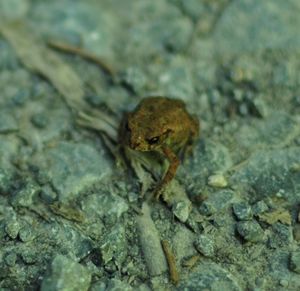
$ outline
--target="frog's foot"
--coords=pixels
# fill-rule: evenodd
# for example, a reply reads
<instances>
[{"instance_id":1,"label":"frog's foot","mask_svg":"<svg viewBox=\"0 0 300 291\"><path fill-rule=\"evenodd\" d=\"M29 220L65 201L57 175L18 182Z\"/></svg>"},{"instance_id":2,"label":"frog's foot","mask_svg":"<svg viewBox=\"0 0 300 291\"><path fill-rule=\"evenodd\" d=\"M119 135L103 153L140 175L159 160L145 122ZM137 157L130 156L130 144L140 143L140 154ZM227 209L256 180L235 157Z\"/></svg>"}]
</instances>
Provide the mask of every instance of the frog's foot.
<instances>
[{"instance_id":1,"label":"frog's foot","mask_svg":"<svg viewBox=\"0 0 300 291\"><path fill-rule=\"evenodd\" d=\"M159 184L154 190L152 196L157 202L162 194L163 194L164 188L162 184Z\"/></svg>"}]
</instances>

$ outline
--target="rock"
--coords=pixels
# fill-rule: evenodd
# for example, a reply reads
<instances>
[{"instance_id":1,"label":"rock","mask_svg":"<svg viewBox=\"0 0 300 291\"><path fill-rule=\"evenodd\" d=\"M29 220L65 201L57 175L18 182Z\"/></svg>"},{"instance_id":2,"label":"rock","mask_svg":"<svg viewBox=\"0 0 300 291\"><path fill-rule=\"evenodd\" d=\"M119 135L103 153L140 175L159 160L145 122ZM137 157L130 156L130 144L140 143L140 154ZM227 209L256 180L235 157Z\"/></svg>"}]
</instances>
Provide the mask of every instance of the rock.
<instances>
[{"instance_id":1,"label":"rock","mask_svg":"<svg viewBox=\"0 0 300 291\"><path fill-rule=\"evenodd\" d=\"M243 290L239 285L237 278L236 278L226 270L214 263L210 263L204 262L206 263L200 263L197 267L193 269L193 272L190 272L186 279L186 280L180 282L176 290L196 290L202 291L209 290L216 291L220 290L225 291L239 291Z\"/></svg>"},{"instance_id":2,"label":"rock","mask_svg":"<svg viewBox=\"0 0 300 291\"><path fill-rule=\"evenodd\" d=\"M105 291L107 290L106 286L107 287L105 282L101 281L98 281L94 283L93 282L90 288L90 291Z\"/></svg>"},{"instance_id":3,"label":"rock","mask_svg":"<svg viewBox=\"0 0 300 291\"><path fill-rule=\"evenodd\" d=\"M199 16L203 14L203 12L207 12L205 8L205 4L197 0L181 0L180 2L182 9L186 15L187 14L190 17L195 21L199 19Z\"/></svg>"},{"instance_id":4,"label":"rock","mask_svg":"<svg viewBox=\"0 0 300 291\"><path fill-rule=\"evenodd\" d=\"M135 16L130 16L131 20L139 21L139 25L133 26L126 36L127 42L124 42L121 53L125 53L130 56L134 50L136 55L145 57L146 56L160 55L167 51L173 53L173 52L177 53L185 49L189 44L193 31L193 25L191 20L187 17L183 16L177 7L170 5L164 1L159 2L154 2L145 6L145 2L138 5L133 5L133 12L130 14ZM140 14L147 14L148 21L142 21L138 20ZM147 34L147 38L142 37Z\"/></svg>"},{"instance_id":5,"label":"rock","mask_svg":"<svg viewBox=\"0 0 300 291\"><path fill-rule=\"evenodd\" d=\"M120 291L118 290L127 291L132 291L133 289L129 284L120 280L116 279L112 279L108 282L107 289L105 290L116 291Z\"/></svg>"},{"instance_id":6,"label":"rock","mask_svg":"<svg viewBox=\"0 0 300 291\"><path fill-rule=\"evenodd\" d=\"M262 242L264 239L264 232L263 230L257 222L253 220L254 221L242 221L237 223L237 230L241 237L247 241L256 243L258 242Z\"/></svg>"},{"instance_id":7,"label":"rock","mask_svg":"<svg viewBox=\"0 0 300 291\"><path fill-rule=\"evenodd\" d=\"M18 63L17 58L15 53L11 48L7 42L3 39L1 39L0 42L0 48L1 52L0 57L0 67L3 73L4 70L11 70L16 69L17 66L18 68ZM1 76L0 78L0 85L1 83ZM0 101L1 107L2 105Z\"/></svg>"},{"instance_id":8,"label":"rock","mask_svg":"<svg viewBox=\"0 0 300 291\"><path fill-rule=\"evenodd\" d=\"M43 280L41 286L41 291L50 291L54 290L69 291L81 291L88 290L90 285L91 279L91 275L86 268L75 261L69 259L61 255L57 255L53 260L50 267L49 272Z\"/></svg>"},{"instance_id":9,"label":"rock","mask_svg":"<svg viewBox=\"0 0 300 291\"><path fill-rule=\"evenodd\" d=\"M109 232L105 234L104 239L101 245L100 246L101 256L104 263L104 265L108 265L112 260L114 264L115 265L119 268L121 267L125 260L127 255L127 251L125 231L124 227L121 225L116 225L116 226L112 228Z\"/></svg>"},{"instance_id":10,"label":"rock","mask_svg":"<svg viewBox=\"0 0 300 291\"><path fill-rule=\"evenodd\" d=\"M208 139L205 140L205 144L201 143L197 143L193 151L193 159L187 161L185 167L179 167L178 172L180 173L187 170L188 177L192 177L196 184L200 189L207 184L207 180L211 173L225 172L227 170L232 166L232 159L228 149L228 148L223 145L224 144L216 143Z\"/></svg>"},{"instance_id":11,"label":"rock","mask_svg":"<svg viewBox=\"0 0 300 291\"><path fill-rule=\"evenodd\" d=\"M300 21L298 16L299 4L296 0L285 2L279 0L275 0L271 2L262 2L259 0L248 1L242 0L238 0L227 7L218 22L213 35L213 41L217 52L223 55L226 53L233 53L262 50L267 48L274 49L297 49L300 45L300 38L294 36L298 36L298 32L295 28L300 27Z\"/></svg>"},{"instance_id":12,"label":"rock","mask_svg":"<svg viewBox=\"0 0 300 291\"><path fill-rule=\"evenodd\" d=\"M41 113L37 113L33 115L32 114L31 120L32 124L36 127L40 129L42 129L46 127L49 122L49 121L46 115Z\"/></svg>"},{"instance_id":13,"label":"rock","mask_svg":"<svg viewBox=\"0 0 300 291\"><path fill-rule=\"evenodd\" d=\"M290 259L290 269L295 272L299 274L300 274L300 251L296 251L292 253Z\"/></svg>"},{"instance_id":14,"label":"rock","mask_svg":"<svg viewBox=\"0 0 300 291\"><path fill-rule=\"evenodd\" d=\"M176 261L179 262L183 259L187 257L192 256L196 254L196 252L193 246L193 244L195 240L195 235L192 231L185 227L181 226L180 226L174 235L172 239L171 246L172 244L172 249L176 255Z\"/></svg>"},{"instance_id":15,"label":"rock","mask_svg":"<svg viewBox=\"0 0 300 291\"><path fill-rule=\"evenodd\" d=\"M12 239L16 239L18 235L20 228L20 224L15 219L11 219L6 223L5 227L5 231L10 238Z\"/></svg>"},{"instance_id":16,"label":"rock","mask_svg":"<svg viewBox=\"0 0 300 291\"><path fill-rule=\"evenodd\" d=\"M54 188L59 194L59 199L62 201L70 200L80 192L85 187L102 180L107 175L111 172L111 168L107 159L94 148L90 145L77 143L65 142L60 142L55 147L47 149L47 150L36 157L35 161L35 165L42 169L41 170L46 172Z\"/></svg>"},{"instance_id":17,"label":"rock","mask_svg":"<svg viewBox=\"0 0 300 291\"><path fill-rule=\"evenodd\" d=\"M290 252L285 248L282 249L277 249L275 250L273 249L268 258L269 270L268 274L270 275L272 281L281 283L279 282L282 280L287 280L289 284L288 283L288 288L284 288L284 290L299 290L300 286L299 277L299 273L293 272L291 272L292 268L291 263L291 257L294 253L298 253L298 251ZM278 287L275 288L278 289Z\"/></svg>"},{"instance_id":18,"label":"rock","mask_svg":"<svg viewBox=\"0 0 300 291\"><path fill-rule=\"evenodd\" d=\"M0 112L0 134L2 134L14 132L18 130L19 128L17 121L13 115L12 111L8 109L1 109Z\"/></svg>"},{"instance_id":19,"label":"rock","mask_svg":"<svg viewBox=\"0 0 300 291\"><path fill-rule=\"evenodd\" d=\"M238 220L248 220L252 218L252 213L251 208L248 204L244 202L239 202L241 203L237 203L233 204L233 211Z\"/></svg>"},{"instance_id":20,"label":"rock","mask_svg":"<svg viewBox=\"0 0 300 291\"><path fill-rule=\"evenodd\" d=\"M181 99L186 102L191 102L194 94L194 85L192 81L192 76L191 71L187 68L187 64L185 60L179 57L175 57L169 65L170 69L168 71L164 71L164 68L157 67L157 73L159 76L159 90L163 92L167 96L171 96L176 98Z\"/></svg>"},{"instance_id":21,"label":"rock","mask_svg":"<svg viewBox=\"0 0 300 291\"><path fill-rule=\"evenodd\" d=\"M128 205L124 199L112 191L110 191L103 186L102 189L102 193L97 191L96 193L92 193L86 197L84 197L81 203L82 210L85 212L87 217L92 220L96 218L100 218L102 219L109 216L116 221L122 216L122 214L128 210Z\"/></svg>"},{"instance_id":22,"label":"rock","mask_svg":"<svg viewBox=\"0 0 300 291\"><path fill-rule=\"evenodd\" d=\"M272 227L272 235L269 237L268 242L269 247L273 249L282 248L282 247L286 248L293 244L293 237L292 228L290 227L277 222L278 223L273 224Z\"/></svg>"},{"instance_id":23,"label":"rock","mask_svg":"<svg viewBox=\"0 0 300 291\"><path fill-rule=\"evenodd\" d=\"M11 162L12 158L18 153L20 144L17 137L11 137L13 136L5 138L0 138L0 162L1 168L6 170L5 171L8 173L8 177L10 175L9 172L13 172L13 168Z\"/></svg>"},{"instance_id":24,"label":"rock","mask_svg":"<svg viewBox=\"0 0 300 291\"><path fill-rule=\"evenodd\" d=\"M254 215L258 215L263 213L269 210L269 208L267 204L262 200L257 202L252 206L252 211Z\"/></svg>"},{"instance_id":25,"label":"rock","mask_svg":"<svg viewBox=\"0 0 300 291\"><path fill-rule=\"evenodd\" d=\"M84 2L77 2L73 3L68 0L50 2L39 2L32 5L31 14L31 19L35 22L39 22L39 29L44 32L52 38L65 40L65 42L70 43L77 46L81 44L89 51L101 56L105 59L113 59L113 54L114 50L111 46L114 44L115 36L120 34L115 29L119 27L116 25L116 8L113 10L115 13L113 14L107 5L94 5ZM66 6L70 9L65 10ZM70 7L70 2L73 5Z\"/></svg>"},{"instance_id":26,"label":"rock","mask_svg":"<svg viewBox=\"0 0 300 291\"><path fill-rule=\"evenodd\" d=\"M173 205L172 210L173 214L182 222L186 222L189 216L191 210L191 206L189 202L181 201Z\"/></svg>"},{"instance_id":27,"label":"rock","mask_svg":"<svg viewBox=\"0 0 300 291\"><path fill-rule=\"evenodd\" d=\"M38 254L36 250L33 250L27 247L28 248L23 249L21 253L21 255L22 259L25 264L31 264L29 265L35 264L39 257Z\"/></svg>"},{"instance_id":28,"label":"rock","mask_svg":"<svg viewBox=\"0 0 300 291\"><path fill-rule=\"evenodd\" d=\"M9 191L11 187L12 183L12 173L4 169L0 168L0 195L3 194L7 194Z\"/></svg>"},{"instance_id":29,"label":"rock","mask_svg":"<svg viewBox=\"0 0 300 291\"><path fill-rule=\"evenodd\" d=\"M229 205L231 201L234 196L234 192L230 190L220 190L218 191L213 193L200 205L199 210L201 214L206 215L211 215L221 210Z\"/></svg>"},{"instance_id":30,"label":"rock","mask_svg":"<svg viewBox=\"0 0 300 291\"><path fill-rule=\"evenodd\" d=\"M240 146L250 151L255 150L258 146L261 148L268 148L276 146L282 146L288 143L298 135L299 131L298 124L296 120L290 115L284 112L276 111L272 111L266 119L254 121L255 122L251 126L247 125L242 126L236 134L236 138L239 142Z\"/></svg>"},{"instance_id":31,"label":"rock","mask_svg":"<svg viewBox=\"0 0 300 291\"><path fill-rule=\"evenodd\" d=\"M73 223L66 223L60 220L60 224L54 224L56 225L51 224L51 226L45 225L42 230L42 235L43 239L50 245L55 245L55 249L59 250L65 254L68 258L72 258L74 261L78 261L86 257L91 252L93 248L93 244L90 238L86 236L86 235L75 228ZM34 231L34 229L32 230L34 237L42 236L41 235ZM60 217L55 217L58 219ZM101 225L98 226L101 228Z\"/></svg>"},{"instance_id":32,"label":"rock","mask_svg":"<svg viewBox=\"0 0 300 291\"><path fill-rule=\"evenodd\" d=\"M288 205L294 205L300 202L300 192L296 190L300 188L300 180L296 173L292 173L292 165L295 163L300 162L300 147L290 147L285 149L263 150L257 151L251 155L246 163L242 166L239 169L231 178L231 183L242 190L245 191L252 189L252 198L254 199L261 200L268 197L274 197L277 192L284 190L284 199Z\"/></svg>"},{"instance_id":33,"label":"rock","mask_svg":"<svg viewBox=\"0 0 300 291\"><path fill-rule=\"evenodd\" d=\"M34 181L30 179L26 180L23 186L14 193L11 203L15 206L29 206L33 204L33 200L39 192L40 191L40 187Z\"/></svg>"},{"instance_id":34,"label":"rock","mask_svg":"<svg viewBox=\"0 0 300 291\"><path fill-rule=\"evenodd\" d=\"M30 226L28 225L26 225L22 227L19 232L19 237L22 242L28 242L34 239L34 236Z\"/></svg>"},{"instance_id":35,"label":"rock","mask_svg":"<svg viewBox=\"0 0 300 291\"><path fill-rule=\"evenodd\" d=\"M194 244L198 252L207 257L213 257L214 253L214 243L213 241L209 236L205 235L199 235L196 240Z\"/></svg>"},{"instance_id":36,"label":"rock","mask_svg":"<svg viewBox=\"0 0 300 291\"><path fill-rule=\"evenodd\" d=\"M172 213L182 222L184 223L188 220L190 212L191 212L192 208L192 204L183 186L175 179L173 179L165 190L162 195L163 196L163 200L167 203L168 207L172 209Z\"/></svg>"},{"instance_id":37,"label":"rock","mask_svg":"<svg viewBox=\"0 0 300 291\"><path fill-rule=\"evenodd\" d=\"M289 281L286 279L281 279L279 282L281 286L287 288L289 285Z\"/></svg>"},{"instance_id":38,"label":"rock","mask_svg":"<svg viewBox=\"0 0 300 291\"><path fill-rule=\"evenodd\" d=\"M221 174L214 174L216 175L212 175L208 177L208 185L214 187L219 188L223 188L227 186L228 184L228 183L225 177Z\"/></svg>"},{"instance_id":39,"label":"rock","mask_svg":"<svg viewBox=\"0 0 300 291\"><path fill-rule=\"evenodd\" d=\"M187 18L182 17L175 19L178 21L172 20L167 20L164 24L162 21L162 25L166 25L168 26L168 30L163 30L165 35L164 34L164 39L162 39L167 49L173 52L178 52L186 48L191 38L193 30L193 26L191 21Z\"/></svg>"},{"instance_id":40,"label":"rock","mask_svg":"<svg viewBox=\"0 0 300 291\"><path fill-rule=\"evenodd\" d=\"M8 253L4 256L4 260L7 266L12 267L16 264L17 258L17 254L14 252L10 252Z\"/></svg>"}]
</instances>

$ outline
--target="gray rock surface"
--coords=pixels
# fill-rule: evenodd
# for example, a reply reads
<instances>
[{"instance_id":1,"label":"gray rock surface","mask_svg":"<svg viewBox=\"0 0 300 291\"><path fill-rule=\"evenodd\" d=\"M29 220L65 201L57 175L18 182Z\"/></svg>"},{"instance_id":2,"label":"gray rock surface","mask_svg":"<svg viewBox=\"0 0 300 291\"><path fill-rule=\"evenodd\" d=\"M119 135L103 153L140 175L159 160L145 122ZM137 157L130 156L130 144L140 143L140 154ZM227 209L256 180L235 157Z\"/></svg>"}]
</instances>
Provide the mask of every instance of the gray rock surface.
<instances>
[{"instance_id":1,"label":"gray rock surface","mask_svg":"<svg viewBox=\"0 0 300 291\"><path fill-rule=\"evenodd\" d=\"M214 244L212 240L209 236L205 235L199 235L196 240L195 243L195 247L199 253L200 252L203 255L207 257L212 257L214 254Z\"/></svg>"},{"instance_id":2,"label":"gray rock surface","mask_svg":"<svg viewBox=\"0 0 300 291\"><path fill-rule=\"evenodd\" d=\"M279 0L268 2L269 1L262 2L258 0L241 0L233 2L222 16L213 35L214 43L217 44L216 49L219 53L226 52L231 53L260 50L269 48L286 49L299 49L300 43L300 34L296 29L300 24L298 14L300 10L299 2L295 1L289 1L283 2Z\"/></svg>"},{"instance_id":3,"label":"gray rock surface","mask_svg":"<svg viewBox=\"0 0 300 291\"><path fill-rule=\"evenodd\" d=\"M255 221L242 221L237 224L237 230L241 237L247 241L252 242L260 242L264 240L264 233L259 224Z\"/></svg>"},{"instance_id":4,"label":"gray rock surface","mask_svg":"<svg viewBox=\"0 0 300 291\"><path fill-rule=\"evenodd\" d=\"M291 254L290 263L290 267L294 272L299 273L300 273L300 255L299 250L298 252L294 252Z\"/></svg>"},{"instance_id":5,"label":"gray rock surface","mask_svg":"<svg viewBox=\"0 0 300 291\"><path fill-rule=\"evenodd\" d=\"M84 1L62 0L0 0L0 290L7 290L159 290L300 290L298 249L299 241L300 166L300 67L299 0L280 1L240 0L161 0L145 1L120 0ZM153 168L140 165L138 178L133 170L130 158L123 162L116 130L124 111L131 111L142 98L152 95L167 96L184 100L188 110L200 121L201 133L191 152L183 153L176 177L159 201L151 200L151 192L163 174L165 164L149 155ZM180 276L179 285L175 286L160 240L168 240L173 259ZM69 44L85 51L91 59L66 52ZM111 68L112 75L106 72L95 56ZM61 43L62 49L54 49L47 44L54 41ZM150 191L141 194L141 183ZM140 152L138 159L147 159L148 155ZM149 206L144 213L143 202Z\"/></svg>"},{"instance_id":6,"label":"gray rock surface","mask_svg":"<svg viewBox=\"0 0 300 291\"><path fill-rule=\"evenodd\" d=\"M50 271L49 275L44 278L42 283L41 290L45 291L56 290L62 290L66 291L77 290L88 290L91 280L91 276L87 269L83 266L78 263L71 260L61 255L57 255L53 260L51 264Z\"/></svg>"},{"instance_id":7,"label":"gray rock surface","mask_svg":"<svg viewBox=\"0 0 300 291\"><path fill-rule=\"evenodd\" d=\"M234 197L234 192L230 190L219 190L219 191L212 193L201 205L199 209L200 213L204 215L210 215L222 210L224 208L226 208Z\"/></svg>"},{"instance_id":8,"label":"gray rock surface","mask_svg":"<svg viewBox=\"0 0 300 291\"><path fill-rule=\"evenodd\" d=\"M68 142L61 142L55 147L47 150L45 153L41 153L37 158L36 165L40 167L42 171L46 172L52 185L59 194L60 201L67 200L73 198L88 185L101 181L104 177L111 173L110 163L106 159L103 154L99 153L92 147L86 144L76 144Z\"/></svg>"},{"instance_id":9,"label":"gray rock surface","mask_svg":"<svg viewBox=\"0 0 300 291\"><path fill-rule=\"evenodd\" d=\"M217 265L213 263L208 263L206 264L200 264L194 272L190 274L187 281L183 284L178 287L178 290L211 290L215 291L220 290L229 291L233 290L235 291L243 289L236 283L236 279L229 273L225 270Z\"/></svg>"}]
</instances>

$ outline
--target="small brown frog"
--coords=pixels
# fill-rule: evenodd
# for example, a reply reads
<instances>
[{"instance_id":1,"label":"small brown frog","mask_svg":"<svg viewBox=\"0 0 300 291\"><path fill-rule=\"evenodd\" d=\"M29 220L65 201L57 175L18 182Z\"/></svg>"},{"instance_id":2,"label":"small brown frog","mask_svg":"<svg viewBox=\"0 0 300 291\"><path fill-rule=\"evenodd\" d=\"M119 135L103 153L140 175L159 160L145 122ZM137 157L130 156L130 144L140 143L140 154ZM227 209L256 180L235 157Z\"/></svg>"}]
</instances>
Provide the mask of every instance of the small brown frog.
<instances>
[{"instance_id":1,"label":"small brown frog","mask_svg":"<svg viewBox=\"0 0 300 291\"><path fill-rule=\"evenodd\" d=\"M150 97L142 100L133 112L127 114L122 126L121 135L122 143L134 150L143 151L156 151L161 153L169 160L169 166L167 172L157 186L154 192L155 197L158 199L166 185L174 178L179 162L178 154L181 152L183 153L190 149L194 141L199 135L199 124L198 120L187 112L184 102L178 100L165 97Z\"/></svg>"}]
</instances>

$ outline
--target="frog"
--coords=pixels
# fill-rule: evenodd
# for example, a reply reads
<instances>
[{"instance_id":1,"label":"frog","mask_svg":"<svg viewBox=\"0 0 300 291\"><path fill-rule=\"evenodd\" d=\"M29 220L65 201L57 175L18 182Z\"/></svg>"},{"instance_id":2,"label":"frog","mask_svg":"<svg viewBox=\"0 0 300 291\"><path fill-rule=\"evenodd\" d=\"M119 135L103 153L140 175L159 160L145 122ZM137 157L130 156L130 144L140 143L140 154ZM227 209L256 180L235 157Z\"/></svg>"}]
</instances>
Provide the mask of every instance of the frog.
<instances>
[{"instance_id":1,"label":"frog","mask_svg":"<svg viewBox=\"0 0 300 291\"><path fill-rule=\"evenodd\" d=\"M176 174L177 169L181 161L181 154L191 153L193 145L198 138L200 133L200 127L198 119L187 111L185 103L178 99L160 96L143 98L133 111L126 114L121 125L121 139L124 146L127 146L133 150L144 152L159 152L168 162L168 168L164 175L156 186L153 192L153 196L158 200L166 188L168 184L172 181Z\"/></svg>"}]
</instances>

